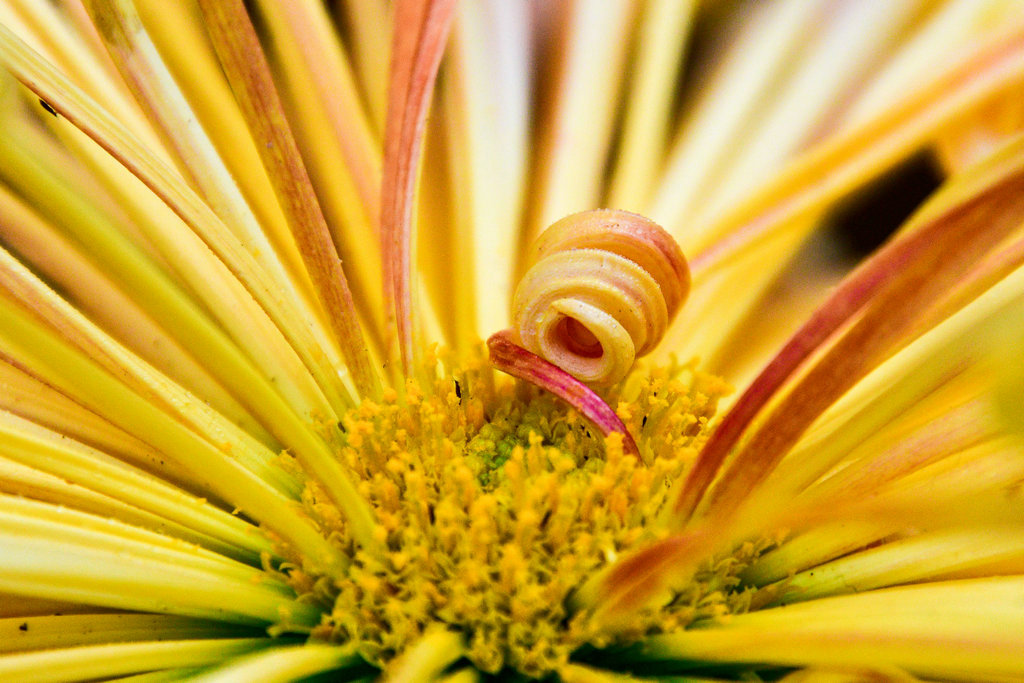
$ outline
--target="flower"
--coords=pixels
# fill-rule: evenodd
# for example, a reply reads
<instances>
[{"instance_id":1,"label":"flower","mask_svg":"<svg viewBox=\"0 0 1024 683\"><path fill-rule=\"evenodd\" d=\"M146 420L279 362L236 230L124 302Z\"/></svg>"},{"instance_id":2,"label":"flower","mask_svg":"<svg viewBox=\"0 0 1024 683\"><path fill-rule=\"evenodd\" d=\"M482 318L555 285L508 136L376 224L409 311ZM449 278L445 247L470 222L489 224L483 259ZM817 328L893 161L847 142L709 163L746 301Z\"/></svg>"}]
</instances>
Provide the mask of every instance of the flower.
<instances>
[{"instance_id":1,"label":"flower","mask_svg":"<svg viewBox=\"0 0 1024 683\"><path fill-rule=\"evenodd\" d=\"M92 0L56 4L0 1L0 61L4 66L0 164L0 672L15 680L84 680L134 676L282 681L323 674L339 680L681 680L1013 679L1023 677L1024 567L1019 344L1024 335L1024 142L1019 89L1024 80L1024 12L1017 1L893 2L670 0L559 3L347 0L331 15L321 2ZM944 181L889 240L851 269L829 254L826 230L842 204L922 152L939 160Z\"/></svg>"}]
</instances>

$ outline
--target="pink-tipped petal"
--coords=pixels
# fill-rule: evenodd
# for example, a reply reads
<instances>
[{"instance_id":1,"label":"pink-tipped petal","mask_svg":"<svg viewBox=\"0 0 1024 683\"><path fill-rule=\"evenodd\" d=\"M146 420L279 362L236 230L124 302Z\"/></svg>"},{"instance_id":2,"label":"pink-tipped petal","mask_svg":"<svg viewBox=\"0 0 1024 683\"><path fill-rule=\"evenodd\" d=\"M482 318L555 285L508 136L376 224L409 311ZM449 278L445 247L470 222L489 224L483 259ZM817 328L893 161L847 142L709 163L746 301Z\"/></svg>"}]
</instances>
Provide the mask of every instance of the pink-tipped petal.
<instances>
[{"instance_id":1,"label":"pink-tipped petal","mask_svg":"<svg viewBox=\"0 0 1024 683\"><path fill-rule=\"evenodd\" d=\"M578 411L598 428L605 437L615 432L622 435L624 452L639 456L639 450L632 436L623 423L607 403L591 389L568 373L515 343L511 332L507 330L492 335L487 341L491 364L499 370L535 385L559 397Z\"/></svg>"},{"instance_id":2,"label":"pink-tipped petal","mask_svg":"<svg viewBox=\"0 0 1024 683\"><path fill-rule=\"evenodd\" d=\"M416 171L420 159L426 118L440 62L451 25L456 4L454 0L399 0L395 6L387 121L386 125L381 210L381 236L384 261L384 283L389 330L397 336L397 350L407 375L415 365L413 288L412 275L413 212Z\"/></svg>"}]
</instances>

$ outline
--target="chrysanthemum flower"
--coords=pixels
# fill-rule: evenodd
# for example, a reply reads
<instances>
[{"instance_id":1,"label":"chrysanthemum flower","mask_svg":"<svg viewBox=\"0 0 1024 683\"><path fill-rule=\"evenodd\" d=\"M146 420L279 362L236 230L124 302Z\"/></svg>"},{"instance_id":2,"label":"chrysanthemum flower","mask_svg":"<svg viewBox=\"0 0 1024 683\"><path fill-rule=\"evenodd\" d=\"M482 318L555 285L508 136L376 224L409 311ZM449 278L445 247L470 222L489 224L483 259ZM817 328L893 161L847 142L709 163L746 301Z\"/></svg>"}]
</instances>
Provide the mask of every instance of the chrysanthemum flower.
<instances>
[{"instance_id":1,"label":"chrysanthemum flower","mask_svg":"<svg viewBox=\"0 0 1024 683\"><path fill-rule=\"evenodd\" d=\"M0 676L5 680L361 680L1018 680L1024 677L1024 463L1021 446L1024 316L1024 5L1016 0L566 0L562 2L507 0L198 0L1 0L0 22L0 500ZM893 221L892 203L909 204L902 227L858 264L841 257L834 225L861 236ZM936 172L926 200L891 192L909 159Z\"/></svg>"}]
</instances>

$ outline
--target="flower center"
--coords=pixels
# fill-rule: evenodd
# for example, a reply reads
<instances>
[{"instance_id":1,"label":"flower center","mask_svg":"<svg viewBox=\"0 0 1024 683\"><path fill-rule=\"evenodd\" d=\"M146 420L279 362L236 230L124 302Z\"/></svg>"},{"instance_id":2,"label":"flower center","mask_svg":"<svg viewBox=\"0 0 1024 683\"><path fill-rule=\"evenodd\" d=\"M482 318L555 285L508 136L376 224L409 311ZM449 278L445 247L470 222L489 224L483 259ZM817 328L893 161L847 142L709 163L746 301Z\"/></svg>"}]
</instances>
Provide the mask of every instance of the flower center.
<instances>
[{"instance_id":1,"label":"flower center","mask_svg":"<svg viewBox=\"0 0 1024 683\"><path fill-rule=\"evenodd\" d=\"M374 508L383 555L371 555L356 547L341 516L314 482L307 485L303 503L326 537L334 540L352 561L343 577L327 581L295 573L293 584L300 593L310 593L331 607L313 638L353 643L369 662L382 667L438 623L464 635L468 659L483 672L512 668L533 677L558 669L579 646L612 641L588 612L571 613L566 604L573 590L618 555L667 534L657 521L672 482L683 475L706 437L706 427L726 384L689 366L636 372L603 394L638 441L641 459L624 453L617 433L607 439L556 397L492 371L482 356L462 366L431 371L431 381L408 382L404 398L389 395L380 403L367 401L346 415L333 440L338 456L359 480L359 492ZM742 595L731 592L738 563L723 563L682 591L669 608L637 615L632 637L685 625L698 618L742 609Z\"/></svg>"}]
</instances>

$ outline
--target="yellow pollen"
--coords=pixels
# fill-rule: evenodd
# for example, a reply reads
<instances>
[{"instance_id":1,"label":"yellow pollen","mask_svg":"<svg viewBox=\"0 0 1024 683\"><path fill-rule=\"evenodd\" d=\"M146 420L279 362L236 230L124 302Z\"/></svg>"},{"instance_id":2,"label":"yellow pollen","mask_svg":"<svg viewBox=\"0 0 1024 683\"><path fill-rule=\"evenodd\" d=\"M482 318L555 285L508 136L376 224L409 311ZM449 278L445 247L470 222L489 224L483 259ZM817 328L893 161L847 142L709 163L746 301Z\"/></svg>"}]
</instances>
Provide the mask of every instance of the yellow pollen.
<instances>
[{"instance_id":1,"label":"yellow pollen","mask_svg":"<svg viewBox=\"0 0 1024 683\"><path fill-rule=\"evenodd\" d=\"M434 361L431 383L409 381L403 399L392 393L376 403L367 401L344 416L339 428L326 426L339 459L356 474L359 491L376 511L375 536L386 550L381 557L359 551L342 518L316 483L308 482L302 499L309 517L352 559L345 575L331 585L329 611L313 638L354 643L367 662L384 667L429 628L440 625L464 635L468 659L483 672L513 669L534 678L559 669L581 645L615 642L587 613L569 614L566 600L587 578L623 553L668 533L656 523L672 482L684 474L706 437L706 425L727 385L688 366L636 372L603 393L638 442L642 458L625 454L618 433L605 439L579 415L552 396L493 372L480 356L459 367ZM710 565L667 608L639 614L625 638L679 628L699 618L742 610L744 599L734 578L744 563L731 560ZM296 570L295 590L307 592L312 578Z\"/></svg>"}]
</instances>

